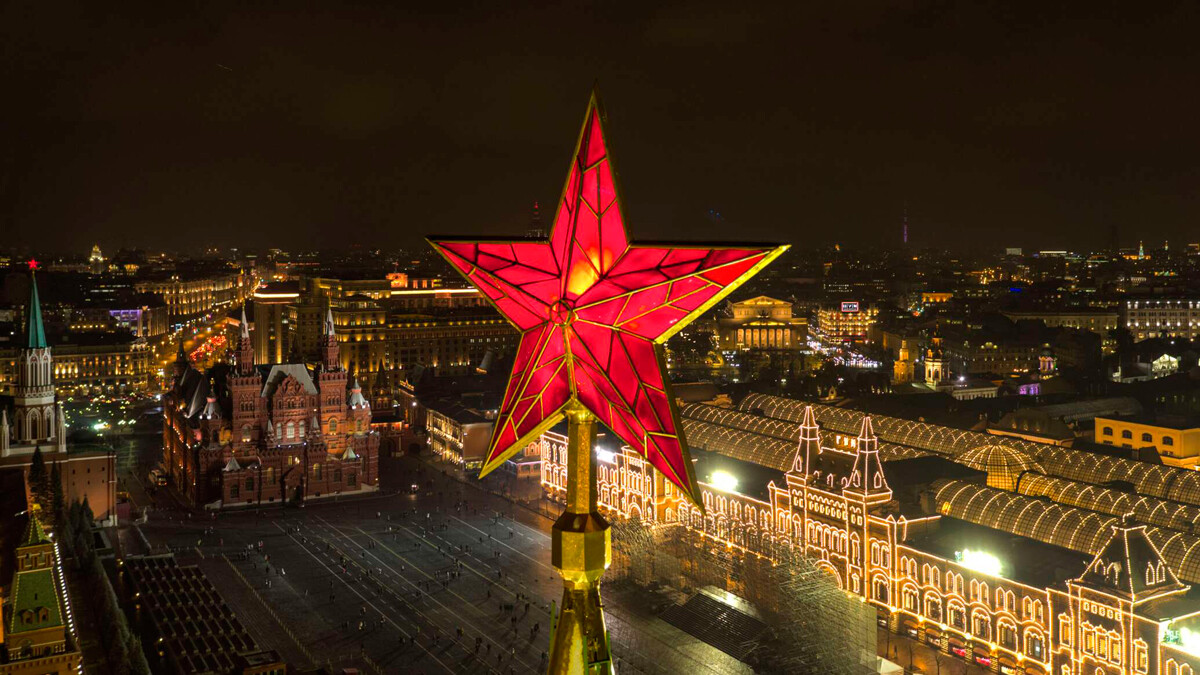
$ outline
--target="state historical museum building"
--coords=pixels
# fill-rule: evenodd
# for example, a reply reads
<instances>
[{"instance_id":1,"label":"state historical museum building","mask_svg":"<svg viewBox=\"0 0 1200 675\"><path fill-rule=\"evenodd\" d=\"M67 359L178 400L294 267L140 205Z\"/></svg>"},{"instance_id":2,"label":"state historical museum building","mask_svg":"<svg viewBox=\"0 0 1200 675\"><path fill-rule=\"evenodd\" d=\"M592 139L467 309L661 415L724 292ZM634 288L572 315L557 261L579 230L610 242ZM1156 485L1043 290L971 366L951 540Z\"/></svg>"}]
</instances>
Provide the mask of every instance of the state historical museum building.
<instances>
[{"instance_id":1,"label":"state historical museum building","mask_svg":"<svg viewBox=\"0 0 1200 675\"><path fill-rule=\"evenodd\" d=\"M379 435L370 429L371 409L355 379L339 365L337 340L332 319L328 312L320 345L320 364L254 364L254 350L244 315L234 365L221 364L203 372L194 368L181 351L176 360L172 385L164 397L164 464L170 480L192 505L213 508L304 499L377 490Z\"/></svg>"}]
</instances>

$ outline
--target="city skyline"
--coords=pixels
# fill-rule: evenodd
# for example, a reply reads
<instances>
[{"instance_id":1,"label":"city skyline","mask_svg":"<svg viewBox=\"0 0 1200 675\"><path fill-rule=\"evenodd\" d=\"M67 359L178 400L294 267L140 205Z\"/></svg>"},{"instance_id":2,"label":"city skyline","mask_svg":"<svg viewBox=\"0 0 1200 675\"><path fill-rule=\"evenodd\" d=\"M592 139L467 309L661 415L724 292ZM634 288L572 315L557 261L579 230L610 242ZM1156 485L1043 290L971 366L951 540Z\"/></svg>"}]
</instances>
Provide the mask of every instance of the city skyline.
<instances>
[{"instance_id":1,"label":"city skyline","mask_svg":"<svg viewBox=\"0 0 1200 675\"><path fill-rule=\"evenodd\" d=\"M1189 71L1188 8L1011 11L973 7L751 10L712 5L667 7L649 15L626 7L479 12L475 20L395 9L289 12L159 9L136 18L43 7L10 22L12 53L5 72L21 103L4 111L11 128L23 129L2 169L0 219L15 245L28 245L42 227L105 242L106 248L270 247L296 238L317 249L350 245L413 246L424 231L519 234L527 227L533 202L552 203L569 148L552 140L570 135L574 107L596 78L604 91L627 184L630 220L647 239L663 239L681 228L713 240L732 227L752 238L818 245L900 241L906 211L911 245L961 247L986 239L1002 244L1058 249L1089 238L1108 242L1115 226L1122 244L1187 240L1198 204L1188 191L1194 102L1161 85Z\"/></svg>"}]
</instances>

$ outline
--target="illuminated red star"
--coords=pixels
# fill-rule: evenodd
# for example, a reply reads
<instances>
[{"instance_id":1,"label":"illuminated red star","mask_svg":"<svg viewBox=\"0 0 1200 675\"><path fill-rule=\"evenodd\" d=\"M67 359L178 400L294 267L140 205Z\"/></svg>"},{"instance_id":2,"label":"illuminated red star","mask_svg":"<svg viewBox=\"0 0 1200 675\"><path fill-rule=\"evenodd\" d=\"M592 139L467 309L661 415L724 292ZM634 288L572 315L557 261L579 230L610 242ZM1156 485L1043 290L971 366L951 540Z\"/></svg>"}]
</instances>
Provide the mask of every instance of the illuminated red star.
<instances>
[{"instance_id":1,"label":"illuminated red star","mask_svg":"<svg viewBox=\"0 0 1200 675\"><path fill-rule=\"evenodd\" d=\"M29 270L34 271L39 268L39 262L35 259L30 259L27 264L28 264Z\"/></svg>"},{"instance_id":2,"label":"illuminated red star","mask_svg":"<svg viewBox=\"0 0 1200 675\"><path fill-rule=\"evenodd\" d=\"M627 237L620 193L607 148L604 113L593 93L548 241L522 239L478 241L439 237L430 243L491 301L522 334L481 475L488 473L559 421L573 398L690 496L697 493L682 428L665 374L661 343L718 302L788 247L767 245L727 245L631 244Z\"/></svg>"}]
</instances>

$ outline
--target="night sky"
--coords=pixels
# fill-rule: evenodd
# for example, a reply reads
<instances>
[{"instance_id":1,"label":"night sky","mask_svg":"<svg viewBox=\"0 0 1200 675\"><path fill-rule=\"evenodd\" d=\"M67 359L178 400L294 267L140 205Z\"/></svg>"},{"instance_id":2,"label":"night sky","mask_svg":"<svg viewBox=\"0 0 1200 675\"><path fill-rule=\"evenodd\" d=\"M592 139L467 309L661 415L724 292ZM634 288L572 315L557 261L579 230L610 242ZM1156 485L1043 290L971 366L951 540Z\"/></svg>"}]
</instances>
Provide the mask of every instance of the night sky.
<instances>
[{"instance_id":1,"label":"night sky","mask_svg":"<svg viewBox=\"0 0 1200 675\"><path fill-rule=\"evenodd\" d=\"M915 245L1103 248L1116 224L1123 244L1200 241L1197 3L1081 3L1074 8L1046 8L1043 3L804 3L786 10L747 8L744 3L573 2L516 10L503 3L331 3L324 9L283 2L264 10L233 2L63 3L7 2L0 17L5 137L0 164L0 242L84 254L97 240L103 248L279 247L293 249L412 246L427 234L519 234L526 227L534 200L550 205L558 197L592 82L599 80L634 239L778 239L799 245L897 243L905 202Z\"/></svg>"}]
</instances>

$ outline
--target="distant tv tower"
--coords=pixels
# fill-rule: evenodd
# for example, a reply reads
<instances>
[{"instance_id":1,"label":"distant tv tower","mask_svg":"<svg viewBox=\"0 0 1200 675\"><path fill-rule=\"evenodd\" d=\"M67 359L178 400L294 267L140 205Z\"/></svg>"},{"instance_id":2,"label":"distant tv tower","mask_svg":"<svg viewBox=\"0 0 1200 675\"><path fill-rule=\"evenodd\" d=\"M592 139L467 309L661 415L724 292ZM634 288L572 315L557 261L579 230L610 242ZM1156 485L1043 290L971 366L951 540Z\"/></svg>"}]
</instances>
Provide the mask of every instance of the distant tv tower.
<instances>
[{"instance_id":1,"label":"distant tv tower","mask_svg":"<svg viewBox=\"0 0 1200 675\"><path fill-rule=\"evenodd\" d=\"M907 204L905 203L903 208L902 227L902 243L907 246L908 243L908 227Z\"/></svg>"},{"instance_id":2,"label":"distant tv tower","mask_svg":"<svg viewBox=\"0 0 1200 675\"><path fill-rule=\"evenodd\" d=\"M546 239L547 233L542 223L539 207L539 203L535 200L531 218L526 234L527 237L537 239Z\"/></svg>"}]
</instances>

